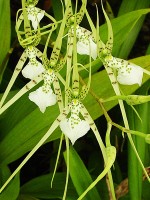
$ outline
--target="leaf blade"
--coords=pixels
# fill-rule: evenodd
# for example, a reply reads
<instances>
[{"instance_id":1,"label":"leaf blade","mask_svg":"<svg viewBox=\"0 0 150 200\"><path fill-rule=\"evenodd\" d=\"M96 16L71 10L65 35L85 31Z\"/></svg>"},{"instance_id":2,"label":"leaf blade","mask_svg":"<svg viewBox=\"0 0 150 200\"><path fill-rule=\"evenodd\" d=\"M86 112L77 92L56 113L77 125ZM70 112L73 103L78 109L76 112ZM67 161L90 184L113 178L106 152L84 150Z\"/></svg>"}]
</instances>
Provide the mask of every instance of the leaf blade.
<instances>
[{"instance_id":1,"label":"leaf blade","mask_svg":"<svg viewBox=\"0 0 150 200\"><path fill-rule=\"evenodd\" d=\"M83 193L88 186L92 183L92 179L88 171L77 153L73 147L70 147L69 154L69 169L71 178L74 185L79 196ZM94 188L88 192L85 198L86 199L92 199L93 195L95 199L99 199L100 200L100 197L96 188ZM66 162L67 159L67 155L65 151L64 156Z\"/></svg>"}]
</instances>

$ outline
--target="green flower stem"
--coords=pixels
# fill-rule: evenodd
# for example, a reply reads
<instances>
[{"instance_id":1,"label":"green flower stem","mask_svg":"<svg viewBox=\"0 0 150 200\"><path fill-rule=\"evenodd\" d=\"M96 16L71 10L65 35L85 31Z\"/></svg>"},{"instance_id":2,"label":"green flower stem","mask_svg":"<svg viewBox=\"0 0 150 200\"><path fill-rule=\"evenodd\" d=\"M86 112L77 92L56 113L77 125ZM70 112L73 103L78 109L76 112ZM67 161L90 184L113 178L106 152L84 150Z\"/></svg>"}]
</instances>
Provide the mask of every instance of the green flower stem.
<instances>
[{"instance_id":1,"label":"green flower stem","mask_svg":"<svg viewBox=\"0 0 150 200\"><path fill-rule=\"evenodd\" d=\"M66 200L67 188L68 188L69 174L69 161L70 163L69 158L69 140L65 135L66 146L66 150L67 156L66 154L67 158L66 162L67 164L67 169L66 178L65 187L62 200Z\"/></svg>"},{"instance_id":2,"label":"green flower stem","mask_svg":"<svg viewBox=\"0 0 150 200\"><path fill-rule=\"evenodd\" d=\"M53 21L53 23L57 23L55 22L59 23L55 20L56 19L52 17L52 16L45 12L44 15L49 18L49 19Z\"/></svg>"},{"instance_id":3,"label":"green flower stem","mask_svg":"<svg viewBox=\"0 0 150 200\"><path fill-rule=\"evenodd\" d=\"M102 101L101 103L101 97L100 99L90 87L89 91L90 93L95 99L99 104L101 108L103 111L103 113L107 121L108 122L112 123L112 121L107 112L103 105ZM80 77L80 82L83 84L81 85L85 85L85 84L84 80Z\"/></svg>"},{"instance_id":4,"label":"green flower stem","mask_svg":"<svg viewBox=\"0 0 150 200\"><path fill-rule=\"evenodd\" d=\"M123 132L129 133L135 135L145 138L146 136L147 135L141 132L128 129L124 127L113 122L107 112L103 104L103 102L104 102L106 101L102 99L97 96L94 91L90 88L89 91L90 93L95 99L99 104L101 108L103 111L103 112L108 124L110 124L116 127L122 131ZM80 81L82 84L83 85L85 84L84 80L80 77ZM120 96L116 96L118 97ZM119 98L115 98L117 99Z\"/></svg>"},{"instance_id":5,"label":"green flower stem","mask_svg":"<svg viewBox=\"0 0 150 200\"><path fill-rule=\"evenodd\" d=\"M56 173L57 168L60 155L61 151L62 144L63 138L64 137L62 132L61 136L58 150L57 155L56 161L55 165L54 170L51 181L51 189L53 185L53 181Z\"/></svg>"},{"instance_id":6,"label":"green flower stem","mask_svg":"<svg viewBox=\"0 0 150 200\"><path fill-rule=\"evenodd\" d=\"M103 103L116 100L121 99L122 100L126 100L128 98L126 96L122 95L115 95L117 96L113 96L106 99L101 99L99 100Z\"/></svg>"},{"instance_id":7,"label":"green flower stem","mask_svg":"<svg viewBox=\"0 0 150 200\"><path fill-rule=\"evenodd\" d=\"M32 39L34 39L35 38L35 35L31 36L28 37L28 38L25 39L22 42L23 45L25 45L24 43L26 42L28 42L26 45L30 45L32 43ZM41 36L47 34L50 32L50 30L46 31L40 34ZM29 42L28 41L29 41Z\"/></svg>"},{"instance_id":8,"label":"green flower stem","mask_svg":"<svg viewBox=\"0 0 150 200\"><path fill-rule=\"evenodd\" d=\"M46 33L44 32L40 32L46 29L50 28L55 25L53 24L55 24L57 29L57 25L60 23L62 23L62 20L59 21L51 24L46 25L41 28L39 28L40 34L45 35L43 34L47 34L47 31ZM21 34L19 35L24 35L25 33L25 31L17 31ZM35 33L35 30L31 30L31 33ZM30 35L29 39L31 37ZM49 31L50 31L50 30L49 29Z\"/></svg>"},{"instance_id":9,"label":"green flower stem","mask_svg":"<svg viewBox=\"0 0 150 200\"><path fill-rule=\"evenodd\" d=\"M112 125L109 121L107 124L107 129L105 139L106 143L106 147L107 147L111 146L110 139L110 134L112 127Z\"/></svg>"},{"instance_id":10,"label":"green flower stem","mask_svg":"<svg viewBox=\"0 0 150 200\"><path fill-rule=\"evenodd\" d=\"M113 126L117 127L119 129L123 132L129 133L135 135L139 136L143 138L147 137L145 136L147 135L143 133L138 131L130 130L113 122L111 122Z\"/></svg>"}]
</instances>

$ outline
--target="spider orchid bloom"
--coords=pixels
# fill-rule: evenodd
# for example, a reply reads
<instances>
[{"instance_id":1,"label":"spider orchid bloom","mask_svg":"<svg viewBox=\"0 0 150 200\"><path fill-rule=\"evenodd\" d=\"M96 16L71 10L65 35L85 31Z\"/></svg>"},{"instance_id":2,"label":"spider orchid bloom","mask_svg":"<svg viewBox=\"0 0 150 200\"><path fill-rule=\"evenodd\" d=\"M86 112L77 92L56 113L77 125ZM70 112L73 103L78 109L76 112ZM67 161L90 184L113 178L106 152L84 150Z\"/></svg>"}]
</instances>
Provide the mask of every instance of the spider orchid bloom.
<instances>
[{"instance_id":1,"label":"spider orchid bloom","mask_svg":"<svg viewBox=\"0 0 150 200\"><path fill-rule=\"evenodd\" d=\"M86 29L82 27L78 26L77 25L76 32L76 37L78 38L77 47L77 53L81 54L82 55L89 55L95 60L97 57L97 46L93 40L91 35L92 33Z\"/></svg>"},{"instance_id":2,"label":"spider orchid bloom","mask_svg":"<svg viewBox=\"0 0 150 200\"><path fill-rule=\"evenodd\" d=\"M36 58L37 52L36 48L32 47L28 47L26 50L26 53L29 59L29 63L26 65L22 71L22 75L26 78L28 78L32 80L33 79L45 71L45 70L42 64L38 61L37 60Z\"/></svg>"},{"instance_id":3,"label":"spider orchid bloom","mask_svg":"<svg viewBox=\"0 0 150 200\"><path fill-rule=\"evenodd\" d=\"M46 71L43 76L44 82L43 86L39 87L36 91L30 93L29 95L29 99L35 103L39 108L42 113L44 113L47 107L51 106L55 104L56 104L57 100L55 93L54 95L52 88L51 90L51 85L54 80L55 76L54 72L52 71Z\"/></svg>"},{"instance_id":4,"label":"spider orchid bloom","mask_svg":"<svg viewBox=\"0 0 150 200\"><path fill-rule=\"evenodd\" d=\"M33 5L29 5L27 9L28 16L28 20L31 20L33 28L35 29L33 30L37 30L39 23L44 16L45 11L38 8Z\"/></svg>"},{"instance_id":5,"label":"spider orchid bloom","mask_svg":"<svg viewBox=\"0 0 150 200\"><path fill-rule=\"evenodd\" d=\"M114 57L111 55L113 46L113 31L111 23L103 7L103 3L102 5L102 8L104 16L105 17L108 29L108 40L105 45L100 39L101 38L96 39L100 42L100 49L101 59L103 63L106 68L107 73L109 73L109 68L107 71L107 67L109 67L113 69L116 69L117 73L117 80L120 84L127 85L139 84L140 86L142 83L143 74L144 70L141 67L127 61L119 58ZM99 34L97 31L97 35L99 36ZM113 79L110 77L109 75L110 79ZM114 74L113 75L114 77Z\"/></svg>"},{"instance_id":6,"label":"spider orchid bloom","mask_svg":"<svg viewBox=\"0 0 150 200\"><path fill-rule=\"evenodd\" d=\"M141 67L122 59L113 57L114 56L109 56L105 58L106 65L112 68L117 70L117 81L121 84L126 85L139 84L139 87L142 83L143 73L143 69Z\"/></svg>"},{"instance_id":7,"label":"spider orchid bloom","mask_svg":"<svg viewBox=\"0 0 150 200\"><path fill-rule=\"evenodd\" d=\"M85 120L81 120L79 116L79 114L81 109L81 105L79 101L75 99L74 99L69 106L69 107L71 111L71 115L70 117L65 119L60 122L60 128L65 135L69 138L72 144L74 144L76 140L83 136L90 130L90 126L89 125Z\"/></svg>"}]
</instances>

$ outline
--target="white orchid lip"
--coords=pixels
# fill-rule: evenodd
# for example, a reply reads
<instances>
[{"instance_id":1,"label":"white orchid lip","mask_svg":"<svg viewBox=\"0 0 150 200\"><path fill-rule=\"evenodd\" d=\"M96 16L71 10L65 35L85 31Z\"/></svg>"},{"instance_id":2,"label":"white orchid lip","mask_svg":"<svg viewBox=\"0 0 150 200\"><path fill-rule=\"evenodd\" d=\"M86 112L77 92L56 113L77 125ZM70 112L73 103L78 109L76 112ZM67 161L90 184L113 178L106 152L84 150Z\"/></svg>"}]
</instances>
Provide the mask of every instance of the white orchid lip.
<instances>
[{"instance_id":1,"label":"white orchid lip","mask_svg":"<svg viewBox=\"0 0 150 200\"><path fill-rule=\"evenodd\" d=\"M77 43L77 53L78 53L82 55L87 55L91 56L94 60L97 58L97 46L90 37L89 40L85 39L84 41L80 41L80 39Z\"/></svg>"},{"instance_id":2,"label":"white orchid lip","mask_svg":"<svg viewBox=\"0 0 150 200\"><path fill-rule=\"evenodd\" d=\"M121 84L126 85L139 84L139 87L142 83L143 73L143 69L141 67L133 65L130 64L128 67L129 71L125 70L127 71L123 70L118 70L117 81Z\"/></svg>"},{"instance_id":3,"label":"white orchid lip","mask_svg":"<svg viewBox=\"0 0 150 200\"><path fill-rule=\"evenodd\" d=\"M109 56L106 60L107 65L112 68L117 70L117 80L120 84L127 85L139 84L139 87L142 83L143 73L144 72L142 68L139 66L122 59L113 57L111 56L109 60Z\"/></svg>"},{"instance_id":4,"label":"white orchid lip","mask_svg":"<svg viewBox=\"0 0 150 200\"><path fill-rule=\"evenodd\" d=\"M69 138L72 144L74 144L76 140L85 135L90 129L90 127L87 121L83 120L80 119L79 114L82 106L79 100L75 99L73 99L69 106L71 112L71 116L70 117L65 119L60 122L60 128L65 135Z\"/></svg>"},{"instance_id":5,"label":"white orchid lip","mask_svg":"<svg viewBox=\"0 0 150 200\"><path fill-rule=\"evenodd\" d=\"M44 86L43 86L39 88L35 91L30 93L29 95L29 99L35 103L39 108L42 113L44 113L47 107L56 104L57 101L56 96L53 92L53 90L49 87L50 88L46 91L44 91Z\"/></svg>"},{"instance_id":6,"label":"white orchid lip","mask_svg":"<svg viewBox=\"0 0 150 200\"><path fill-rule=\"evenodd\" d=\"M31 20L33 28L35 29L33 30L37 30L39 23L42 19L44 16L45 11L33 6L34 5L29 5L27 9L28 15L28 19Z\"/></svg>"},{"instance_id":7,"label":"white orchid lip","mask_svg":"<svg viewBox=\"0 0 150 200\"><path fill-rule=\"evenodd\" d=\"M43 66L40 62L35 59L34 62L30 61L29 62L24 68L22 71L22 75L26 78L28 78L32 80L36 77L44 72L45 70Z\"/></svg>"},{"instance_id":8,"label":"white orchid lip","mask_svg":"<svg viewBox=\"0 0 150 200\"><path fill-rule=\"evenodd\" d=\"M41 63L36 59L37 51L37 49L33 46L28 46L25 51L27 56L29 59L29 63L24 67L22 71L22 75L26 78L28 78L32 80L33 79L45 71L45 69Z\"/></svg>"},{"instance_id":9,"label":"white orchid lip","mask_svg":"<svg viewBox=\"0 0 150 200\"><path fill-rule=\"evenodd\" d=\"M93 40L91 34L92 36L92 33L86 29L82 27L78 26L76 28L76 37L78 38L77 45L77 53L78 53L82 55L89 55L95 60L97 57L97 46ZM74 32L74 27L71 27L72 32Z\"/></svg>"},{"instance_id":10,"label":"white orchid lip","mask_svg":"<svg viewBox=\"0 0 150 200\"><path fill-rule=\"evenodd\" d=\"M61 130L70 140L73 145L74 145L75 141L85 135L90 129L90 127L88 123L84 120L80 120L80 122L73 127L75 128L72 128L71 123L71 119L69 118L70 119L66 119L60 122L60 126Z\"/></svg>"}]
</instances>

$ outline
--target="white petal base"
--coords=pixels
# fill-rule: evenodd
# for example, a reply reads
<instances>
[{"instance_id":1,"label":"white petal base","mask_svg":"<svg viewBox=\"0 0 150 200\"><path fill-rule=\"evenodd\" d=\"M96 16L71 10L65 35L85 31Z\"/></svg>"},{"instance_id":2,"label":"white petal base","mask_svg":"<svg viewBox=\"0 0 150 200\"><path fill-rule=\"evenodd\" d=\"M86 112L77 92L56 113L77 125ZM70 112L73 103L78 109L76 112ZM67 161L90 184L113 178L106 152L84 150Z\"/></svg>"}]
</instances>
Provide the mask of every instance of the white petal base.
<instances>
[{"instance_id":1,"label":"white petal base","mask_svg":"<svg viewBox=\"0 0 150 200\"><path fill-rule=\"evenodd\" d=\"M143 69L139 66L122 59L111 56L109 56L106 61L108 66L114 69L117 69L118 73L117 77L117 81L121 84L126 85L130 85L137 84L141 85L143 76Z\"/></svg>"},{"instance_id":2,"label":"white petal base","mask_svg":"<svg viewBox=\"0 0 150 200\"><path fill-rule=\"evenodd\" d=\"M81 54L82 55L89 55L95 60L97 57L97 46L93 41L91 38L89 40L85 40L85 44L84 42L80 41L77 42L77 53Z\"/></svg>"},{"instance_id":3,"label":"white petal base","mask_svg":"<svg viewBox=\"0 0 150 200\"><path fill-rule=\"evenodd\" d=\"M31 20L33 28L35 29L33 30L37 30L39 23L44 16L45 11L35 7L29 7L27 8L28 14L28 19Z\"/></svg>"},{"instance_id":4,"label":"white petal base","mask_svg":"<svg viewBox=\"0 0 150 200\"><path fill-rule=\"evenodd\" d=\"M118 71L117 81L121 84L126 85L139 84L139 87L142 83L143 73L143 69L141 67L134 65L129 65L130 69L131 68L130 72L125 71L124 69Z\"/></svg>"},{"instance_id":5,"label":"white petal base","mask_svg":"<svg viewBox=\"0 0 150 200\"><path fill-rule=\"evenodd\" d=\"M74 128L71 128L71 126L70 119L66 119L60 122L60 127L62 131L70 140L72 144L74 144L76 140L85 135L90 129L90 127L88 123L84 120L81 120L77 125L76 124Z\"/></svg>"},{"instance_id":6,"label":"white petal base","mask_svg":"<svg viewBox=\"0 0 150 200\"><path fill-rule=\"evenodd\" d=\"M57 100L56 101L56 96L53 92L51 88L49 91L50 92L45 93L42 88L41 86L40 88L39 88L35 91L30 93L29 95L29 99L35 103L39 108L42 113L44 113L46 109L46 107L51 106L55 104L56 104Z\"/></svg>"},{"instance_id":7,"label":"white petal base","mask_svg":"<svg viewBox=\"0 0 150 200\"><path fill-rule=\"evenodd\" d=\"M32 64L30 61L29 62L24 68L22 71L22 75L26 78L28 78L32 80L33 79L45 71L44 67L43 66L40 62L37 61L37 66Z\"/></svg>"}]
</instances>

